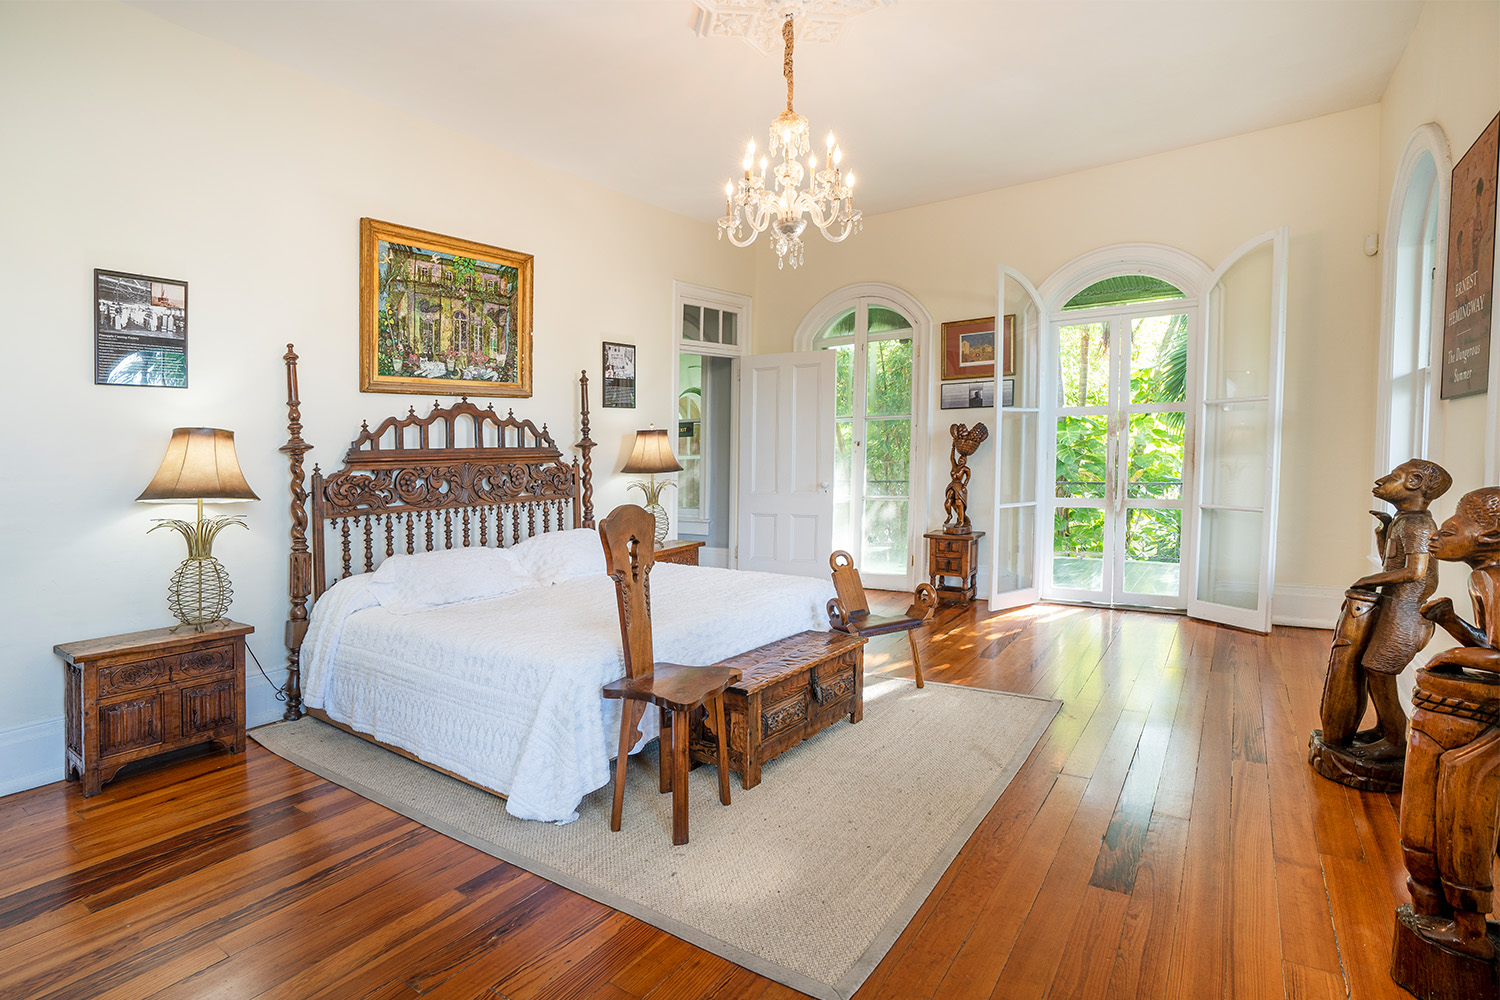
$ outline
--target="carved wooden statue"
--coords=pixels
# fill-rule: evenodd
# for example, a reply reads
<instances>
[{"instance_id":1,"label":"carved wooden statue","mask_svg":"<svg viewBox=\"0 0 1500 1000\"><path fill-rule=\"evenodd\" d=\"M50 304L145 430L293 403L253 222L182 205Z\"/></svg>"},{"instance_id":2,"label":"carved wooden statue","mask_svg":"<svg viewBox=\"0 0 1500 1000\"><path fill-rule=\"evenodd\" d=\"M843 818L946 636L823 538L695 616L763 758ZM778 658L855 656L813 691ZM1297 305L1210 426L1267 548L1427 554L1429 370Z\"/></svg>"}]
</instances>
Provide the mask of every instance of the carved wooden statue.
<instances>
[{"instance_id":1,"label":"carved wooden statue","mask_svg":"<svg viewBox=\"0 0 1500 1000\"><path fill-rule=\"evenodd\" d=\"M1430 551L1438 560L1466 562L1472 569L1469 584L1476 625L1459 618L1449 598L1427 601L1421 612L1463 645L1437 654L1417 674L1412 729L1400 815L1401 845L1413 904L1398 908L1391 975L1401 987L1431 1000L1491 1000L1500 995L1496 957L1500 929L1485 918L1494 908L1492 873L1500 815L1500 486L1468 492L1431 542Z\"/></svg>"},{"instance_id":2,"label":"carved wooden statue","mask_svg":"<svg viewBox=\"0 0 1500 1000\"><path fill-rule=\"evenodd\" d=\"M1348 591L1335 629L1321 704L1322 729L1311 732L1308 760L1322 776L1362 790L1393 791L1401 788L1406 744L1406 716L1397 694L1396 677L1431 638L1434 625L1420 614L1422 603L1435 592L1438 568L1426 549L1437 528L1427 508L1452 485L1449 474L1431 461L1407 461L1376 482L1372 495L1395 506L1395 515L1372 511L1378 522L1374 536L1383 561L1382 571L1357 579ZM1358 731L1368 703L1374 703L1377 723L1373 729Z\"/></svg>"},{"instance_id":3,"label":"carved wooden statue","mask_svg":"<svg viewBox=\"0 0 1500 1000\"><path fill-rule=\"evenodd\" d=\"M953 440L950 453L951 469L951 481L946 490L944 504L946 515L943 530L949 534L970 534L971 522L967 515L967 488L971 473L966 459L974 454L990 433L983 422L977 424L971 429L963 424L952 424L950 430Z\"/></svg>"}]
</instances>

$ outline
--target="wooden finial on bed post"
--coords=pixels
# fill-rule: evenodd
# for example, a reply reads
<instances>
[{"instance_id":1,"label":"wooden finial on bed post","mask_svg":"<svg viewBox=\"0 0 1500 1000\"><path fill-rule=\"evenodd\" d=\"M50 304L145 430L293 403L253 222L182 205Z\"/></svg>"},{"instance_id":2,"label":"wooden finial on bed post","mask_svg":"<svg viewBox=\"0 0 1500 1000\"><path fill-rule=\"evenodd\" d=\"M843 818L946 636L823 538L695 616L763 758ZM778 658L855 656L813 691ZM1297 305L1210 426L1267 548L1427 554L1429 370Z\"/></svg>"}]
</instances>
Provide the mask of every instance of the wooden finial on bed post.
<instances>
[{"instance_id":1,"label":"wooden finial on bed post","mask_svg":"<svg viewBox=\"0 0 1500 1000\"><path fill-rule=\"evenodd\" d=\"M590 438L588 391L588 379L586 370L582 370L580 378L581 396L581 424L582 438L578 445L582 455L582 502L583 514L582 527L595 528L593 509L593 489L591 479L591 452L596 443Z\"/></svg>"},{"instance_id":2,"label":"wooden finial on bed post","mask_svg":"<svg viewBox=\"0 0 1500 1000\"><path fill-rule=\"evenodd\" d=\"M291 546L289 564L289 592L291 607L285 630L287 650L286 708L282 719L291 722L302 715L302 695L300 685L300 648L308 626L307 600L311 589L311 561L307 538L308 517L306 507L307 494L304 483L303 457L312 447L302 439L296 367L298 359L292 344L288 344L284 360L287 372L289 441L279 450L290 458Z\"/></svg>"}]
</instances>

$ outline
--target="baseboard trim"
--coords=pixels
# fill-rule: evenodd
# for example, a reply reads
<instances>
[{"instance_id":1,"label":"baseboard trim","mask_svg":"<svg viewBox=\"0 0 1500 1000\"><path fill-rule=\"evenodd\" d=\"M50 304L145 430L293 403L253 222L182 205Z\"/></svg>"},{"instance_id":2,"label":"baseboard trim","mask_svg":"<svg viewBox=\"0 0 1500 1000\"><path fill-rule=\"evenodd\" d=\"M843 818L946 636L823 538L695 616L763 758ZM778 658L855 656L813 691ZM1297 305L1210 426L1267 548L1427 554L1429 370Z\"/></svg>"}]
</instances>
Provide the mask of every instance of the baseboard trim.
<instances>
[{"instance_id":1,"label":"baseboard trim","mask_svg":"<svg viewBox=\"0 0 1500 1000\"><path fill-rule=\"evenodd\" d=\"M1344 588L1300 585L1282 585L1276 587L1273 594L1272 623L1278 625L1327 629L1331 629L1337 621L1340 607L1344 598Z\"/></svg>"},{"instance_id":2,"label":"baseboard trim","mask_svg":"<svg viewBox=\"0 0 1500 1000\"><path fill-rule=\"evenodd\" d=\"M60 717L21 725L0 731L0 795L7 795L64 779L64 719Z\"/></svg>"}]
</instances>

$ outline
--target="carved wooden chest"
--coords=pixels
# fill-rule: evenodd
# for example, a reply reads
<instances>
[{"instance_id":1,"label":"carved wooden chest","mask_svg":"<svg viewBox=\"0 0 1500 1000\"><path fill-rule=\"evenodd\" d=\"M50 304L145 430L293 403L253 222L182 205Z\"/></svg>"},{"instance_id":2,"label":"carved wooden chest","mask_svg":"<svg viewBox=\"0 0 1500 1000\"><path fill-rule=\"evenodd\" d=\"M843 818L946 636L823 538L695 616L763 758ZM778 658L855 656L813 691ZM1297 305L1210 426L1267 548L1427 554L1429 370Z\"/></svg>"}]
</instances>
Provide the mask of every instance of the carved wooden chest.
<instances>
[{"instance_id":1,"label":"carved wooden chest","mask_svg":"<svg viewBox=\"0 0 1500 1000\"><path fill-rule=\"evenodd\" d=\"M725 701L728 736L729 767L741 774L744 789L759 784L762 765L845 716L853 723L860 722L863 712L863 648L867 638L834 631L806 631L759 647L721 662L741 670L742 678L726 690ZM694 761L715 764L717 743L701 715L695 721L689 750Z\"/></svg>"}]
</instances>

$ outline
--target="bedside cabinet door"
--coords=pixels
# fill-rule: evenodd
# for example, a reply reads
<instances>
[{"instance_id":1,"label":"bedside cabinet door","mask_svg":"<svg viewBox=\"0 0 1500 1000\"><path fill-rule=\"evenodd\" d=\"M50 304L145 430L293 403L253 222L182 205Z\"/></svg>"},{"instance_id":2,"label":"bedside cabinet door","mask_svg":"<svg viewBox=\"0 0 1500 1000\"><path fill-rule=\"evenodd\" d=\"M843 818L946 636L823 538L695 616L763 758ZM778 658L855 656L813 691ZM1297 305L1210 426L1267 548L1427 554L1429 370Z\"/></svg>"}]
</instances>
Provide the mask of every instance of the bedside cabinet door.
<instances>
[{"instance_id":1,"label":"bedside cabinet door","mask_svg":"<svg viewBox=\"0 0 1500 1000\"><path fill-rule=\"evenodd\" d=\"M234 682L232 678L224 678L212 683L183 688L180 693L180 734L173 734L186 738L215 731L236 724L238 716Z\"/></svg>"},{"instance_id":2,"label":"bedside cabinet door","mask_svg":"<svg viewBox=\"0 0 1500 1000\"><path fill-rule=\"evenodd\" d=\"M150 691L133 698L129 698L98 706L99 753L101 758L159 745L165 741L163 695L158 691Z\"/></svg>"}]
</instances>

